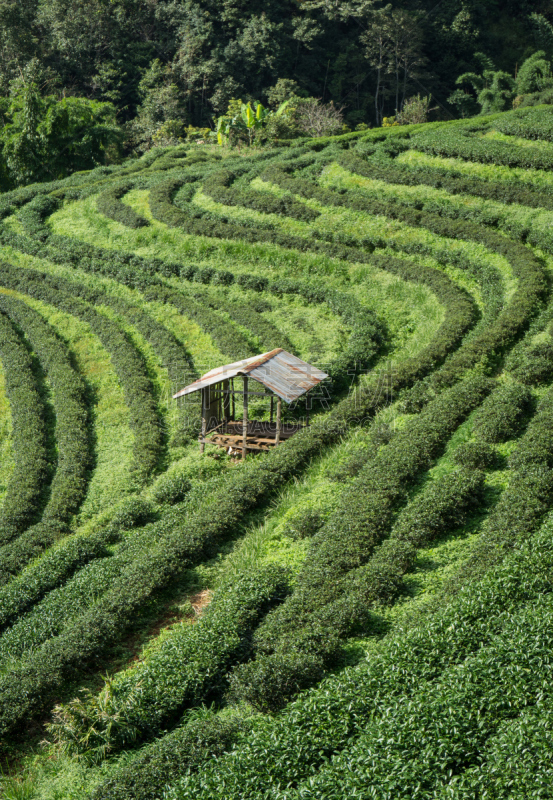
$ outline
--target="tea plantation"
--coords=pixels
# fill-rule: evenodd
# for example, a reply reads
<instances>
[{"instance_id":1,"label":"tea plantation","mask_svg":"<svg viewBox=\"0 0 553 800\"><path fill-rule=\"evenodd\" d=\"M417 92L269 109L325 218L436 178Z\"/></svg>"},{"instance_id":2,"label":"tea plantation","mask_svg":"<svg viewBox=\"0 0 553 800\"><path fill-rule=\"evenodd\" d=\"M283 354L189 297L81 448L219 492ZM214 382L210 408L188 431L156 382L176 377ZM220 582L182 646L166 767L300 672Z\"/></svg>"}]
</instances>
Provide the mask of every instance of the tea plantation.
<instances>
[{"instance_id":1,"label":"tea plantation","mask_svg":"<svg viewBox=\"0 0 553 800\"><path fill-rule=\"evenodd\" d=\"M553 592L553 110L542 106L462 121L387 128L241 151L196 145L151 150L141 158L0 194L0 741L2 797L44 800L389 800L553 797ZM279 347L286 349L331 375L312 402L309 426L271 452L236 462L214 445L198 452L199 406L193 395L177 403L171 395L209 369ZM268 420L268 402L251 402L251 417ZM286 420L305 417L302 402L286 411Z\"/></svg>"}]
</instances>

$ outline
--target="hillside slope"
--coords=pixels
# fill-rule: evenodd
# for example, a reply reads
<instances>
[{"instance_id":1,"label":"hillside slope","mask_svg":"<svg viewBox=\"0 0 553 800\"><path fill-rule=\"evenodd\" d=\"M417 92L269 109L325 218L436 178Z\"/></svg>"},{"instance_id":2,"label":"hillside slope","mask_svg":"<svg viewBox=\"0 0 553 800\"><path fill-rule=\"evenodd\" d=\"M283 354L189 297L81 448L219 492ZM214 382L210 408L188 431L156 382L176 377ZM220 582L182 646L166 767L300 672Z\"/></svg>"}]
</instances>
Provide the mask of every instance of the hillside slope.
<instances>
[{"instance_id":1,"label":"hillside slope","mask_svg":"<svg viewBox=\"0 0 553 800\"><path fill-rule=\"evenodd\" d=\"M154 150L137 160L0 195L0 745L9 770L1 782L5 797L145 800L159 798L446 798L550 796L551 504L553 497L553 306L550 299L553 258L553 112L545 106L465 121L375 130L266 150L227 151L198 146ZM314 401L310 426L273 451L236 464L213 446L198 454L198 404L171 401L172 393L207 369L282 346L331 374L327 393ZM269 405L260 398L251 413L268 419ZM287 412L291 420L305 415L300 404Z\"/></svg>"}]
</instances>

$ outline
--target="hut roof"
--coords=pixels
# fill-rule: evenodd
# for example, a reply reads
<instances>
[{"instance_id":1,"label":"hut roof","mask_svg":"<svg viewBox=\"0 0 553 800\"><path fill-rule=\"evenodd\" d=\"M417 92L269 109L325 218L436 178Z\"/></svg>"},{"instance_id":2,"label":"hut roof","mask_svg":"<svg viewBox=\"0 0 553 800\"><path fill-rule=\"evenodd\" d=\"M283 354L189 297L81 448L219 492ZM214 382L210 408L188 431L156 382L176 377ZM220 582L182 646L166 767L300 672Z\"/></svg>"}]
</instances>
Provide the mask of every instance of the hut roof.
<instances>
[{"instance_id":1,"label":"hut roof","mask_svg":"<svg viewBox=\"0 0 553 800\"><path fill-rule=\"evenodd\" d=\"M278 348L269 352L237 362L215 368L193 383L173 395L174 399L193 393L209 386L234 377L249 377L260 383L288 403L292 402L304 394L329 376L322 371L282 349Z\"/></svg>"}]
</instances>

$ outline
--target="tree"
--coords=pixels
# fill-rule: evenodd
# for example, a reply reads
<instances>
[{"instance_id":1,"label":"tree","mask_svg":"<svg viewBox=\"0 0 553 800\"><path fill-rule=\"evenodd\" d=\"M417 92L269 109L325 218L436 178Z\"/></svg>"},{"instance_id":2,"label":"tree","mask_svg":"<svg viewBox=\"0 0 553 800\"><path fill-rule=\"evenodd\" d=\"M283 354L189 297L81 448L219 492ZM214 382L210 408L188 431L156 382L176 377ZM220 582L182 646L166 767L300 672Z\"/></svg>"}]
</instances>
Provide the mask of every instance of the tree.
<instances>
[{"instance_id":1,"label":"tree","mask_svg":"<svg viewBox=\"0 0 553 800\"><path fill-rule=\"evenodd\" d=\"M529 17L530 24L533 31L535 42L539 50L544 52L547 58L553 58L553 26L543 15L536 13L532 13Z\"/></svg>"},{"instance_id":2,"label":"tree","mask_svg":"<svg viewBox=\"0 0 553 800\"><path fill-rule=\"evenodd\" d=\"M529 94L535 92L540 92L553 86L553 79L550 60L548 60L544 51L537 51L522 64L516 78L516 90L518 95Z\"/></svg>"},{"instance_id":3,"label":"tree","mask_svg":"<svg viewBox=\"0 0 553 800\"><path fill-rule=\"evenodd\" d=\"M223 146L228 143L237 144L242 141L251 146L254 142L258 140L264 128L270 120L281 118L286 112L289 101L283 102L275 112L266 108L259 102L251 102L245 103L240 100L232 99L225 115L221 115L216 121L216 132L218 143Z\"/></svg>"},{"instance_id":4,"label":"tree","mask_svg":"<svg viewBox=\"0 0 553 800\"><path fill-rule=\"evenodd\" d=\"M5 103L3 114L6 123L0 135L0 173L3 177L3 189L38 181L59 179L75 171L87 169L106 163L110 155L115 157L121 138L121 132L115 121L115 109L111 104L72 97L58 99L54 96L42 96L35 82L28 82Z\"/></svg>"},{"instance_id":5,"label":"tree","mask_svg":"<svg viewBox=\"0 0 553 800\"><path fill-rule=\"evenodd\" d=\"M490 75L485 77L491 82L483 88L478 95L477 101L481 108L481 114L488 114L500 112L510 109L515 96L515 79L507 73L499 70L494 72Z\"/></svg>"},{"instance_id":6,"label":"tree","mask_svg":"<svg viewBox=\"0 0 553 800\"><path fill-rule=\"evenodd\" d=\"M471 72L465 73L457 79L456 84L462 88L455 91L448 99L451 104L457 106L463 117L475 113L475 107L479 107L480 113L486 114L504 111L513 106L530 105L541 102L550 102L553 94L553 76L550 62L544 51L538 51L524 61L515 78L504 71L495 70L493 63L481 53L475 55L484 68L481 74Z\"/></svg>"},{"instance_id":7,"label":"tree","mask_svg":"<svg viewBox=\"0 0 553 800\"><path fill-rule=\"evenodd\" d=\"M170 68L162 64L159 59L154 59L140 81L138 89L141 102L137 110L137 115L127 126L133 148L142 152L156 145L166 145L176 144L185 137L186 111L181 93Z\"/></svg>"},{"instance_id":8,"label":"tree","mask_svg":"<svg viewBox=\"0 0 553 800\"><path fill-rule=\"evenodd\" d=\"M430 109L431 97L421 97L420 93L417 96L410 98L404 102L402 110L396 116L396 120L399 125L414 124L419 124L427 122Z\"/></svg>"},{"instance_id":9,"label":"tree","mask_svg":"<svg viewBox=\"0 0 553 800\"><path fill-rule=\"evenodd\" d=\"M458 77L456 81L457 86L466 88L461 88L448 97L448 102L458 107L463 115L475 102L480 108L480 113L487 114L503 111L511 107L515 94L515 79L504 71L495 69L492 61L484 53L475 53L475 60L479 61L483 69L482 73L470 72L465 73ZM467 91L467 87L471 89L472 93Z\"/></svg>"},{"instance_id":10,"label":"tree","mask_svg":"<svg viewBox=\"0 0 553 800\"><path fill-rule=\"evenodd\" d=\"M344 123L342 109L337 107L331 102L327 104L323 104L313 98L307 98L299 101L296 107L294 115L296 124L299 131L306 135L314 137L330 136L341 132Z\"/></svg>"},{"instance_id":11,"label":"tree","mask_svg":"<svg viewBox=\"0 0 553 800\"><path fill-rule=\"evenodd\" d=\"M415 17L404 11L388 7L372 12L370 24L360 37L360 41L364 44L366 56L375 73L374 104L377 125L381 125L384 114L385 99L392 100L395 113L401 112L406 99L407 91L411 80L418 77L418 71L425 61L422 51L423 39L422 32Z\"/></svg>"}]
</instances>

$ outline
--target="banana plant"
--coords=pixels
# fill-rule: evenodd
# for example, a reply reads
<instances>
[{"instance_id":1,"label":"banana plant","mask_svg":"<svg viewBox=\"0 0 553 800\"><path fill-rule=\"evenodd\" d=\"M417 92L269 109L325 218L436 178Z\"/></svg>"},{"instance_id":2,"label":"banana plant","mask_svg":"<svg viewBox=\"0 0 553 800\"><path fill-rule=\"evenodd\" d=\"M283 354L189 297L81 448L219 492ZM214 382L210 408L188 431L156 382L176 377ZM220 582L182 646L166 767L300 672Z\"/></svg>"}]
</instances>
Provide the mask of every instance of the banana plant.
<instances>
[{"instance_id":1,"label":"banana plant","mask_svg":"<svg viewBox=\"0 0 553 800\"><path fill-rule=\"evenodd\" d=\"M215 131L219 145L224 146L233 134L238 135L242 133L246 135L248 140L248 144L251 146L255 138L256 133L264 126L270 117L274 116L279 117L285 112L289 101L281 104L278 109L274 112L266 108L259 102L255 103L255 108L250 100L247 104L241 103L239 111L233 115L222 115L216 121L216 129Z\"/></svg>"}]
</instances>

